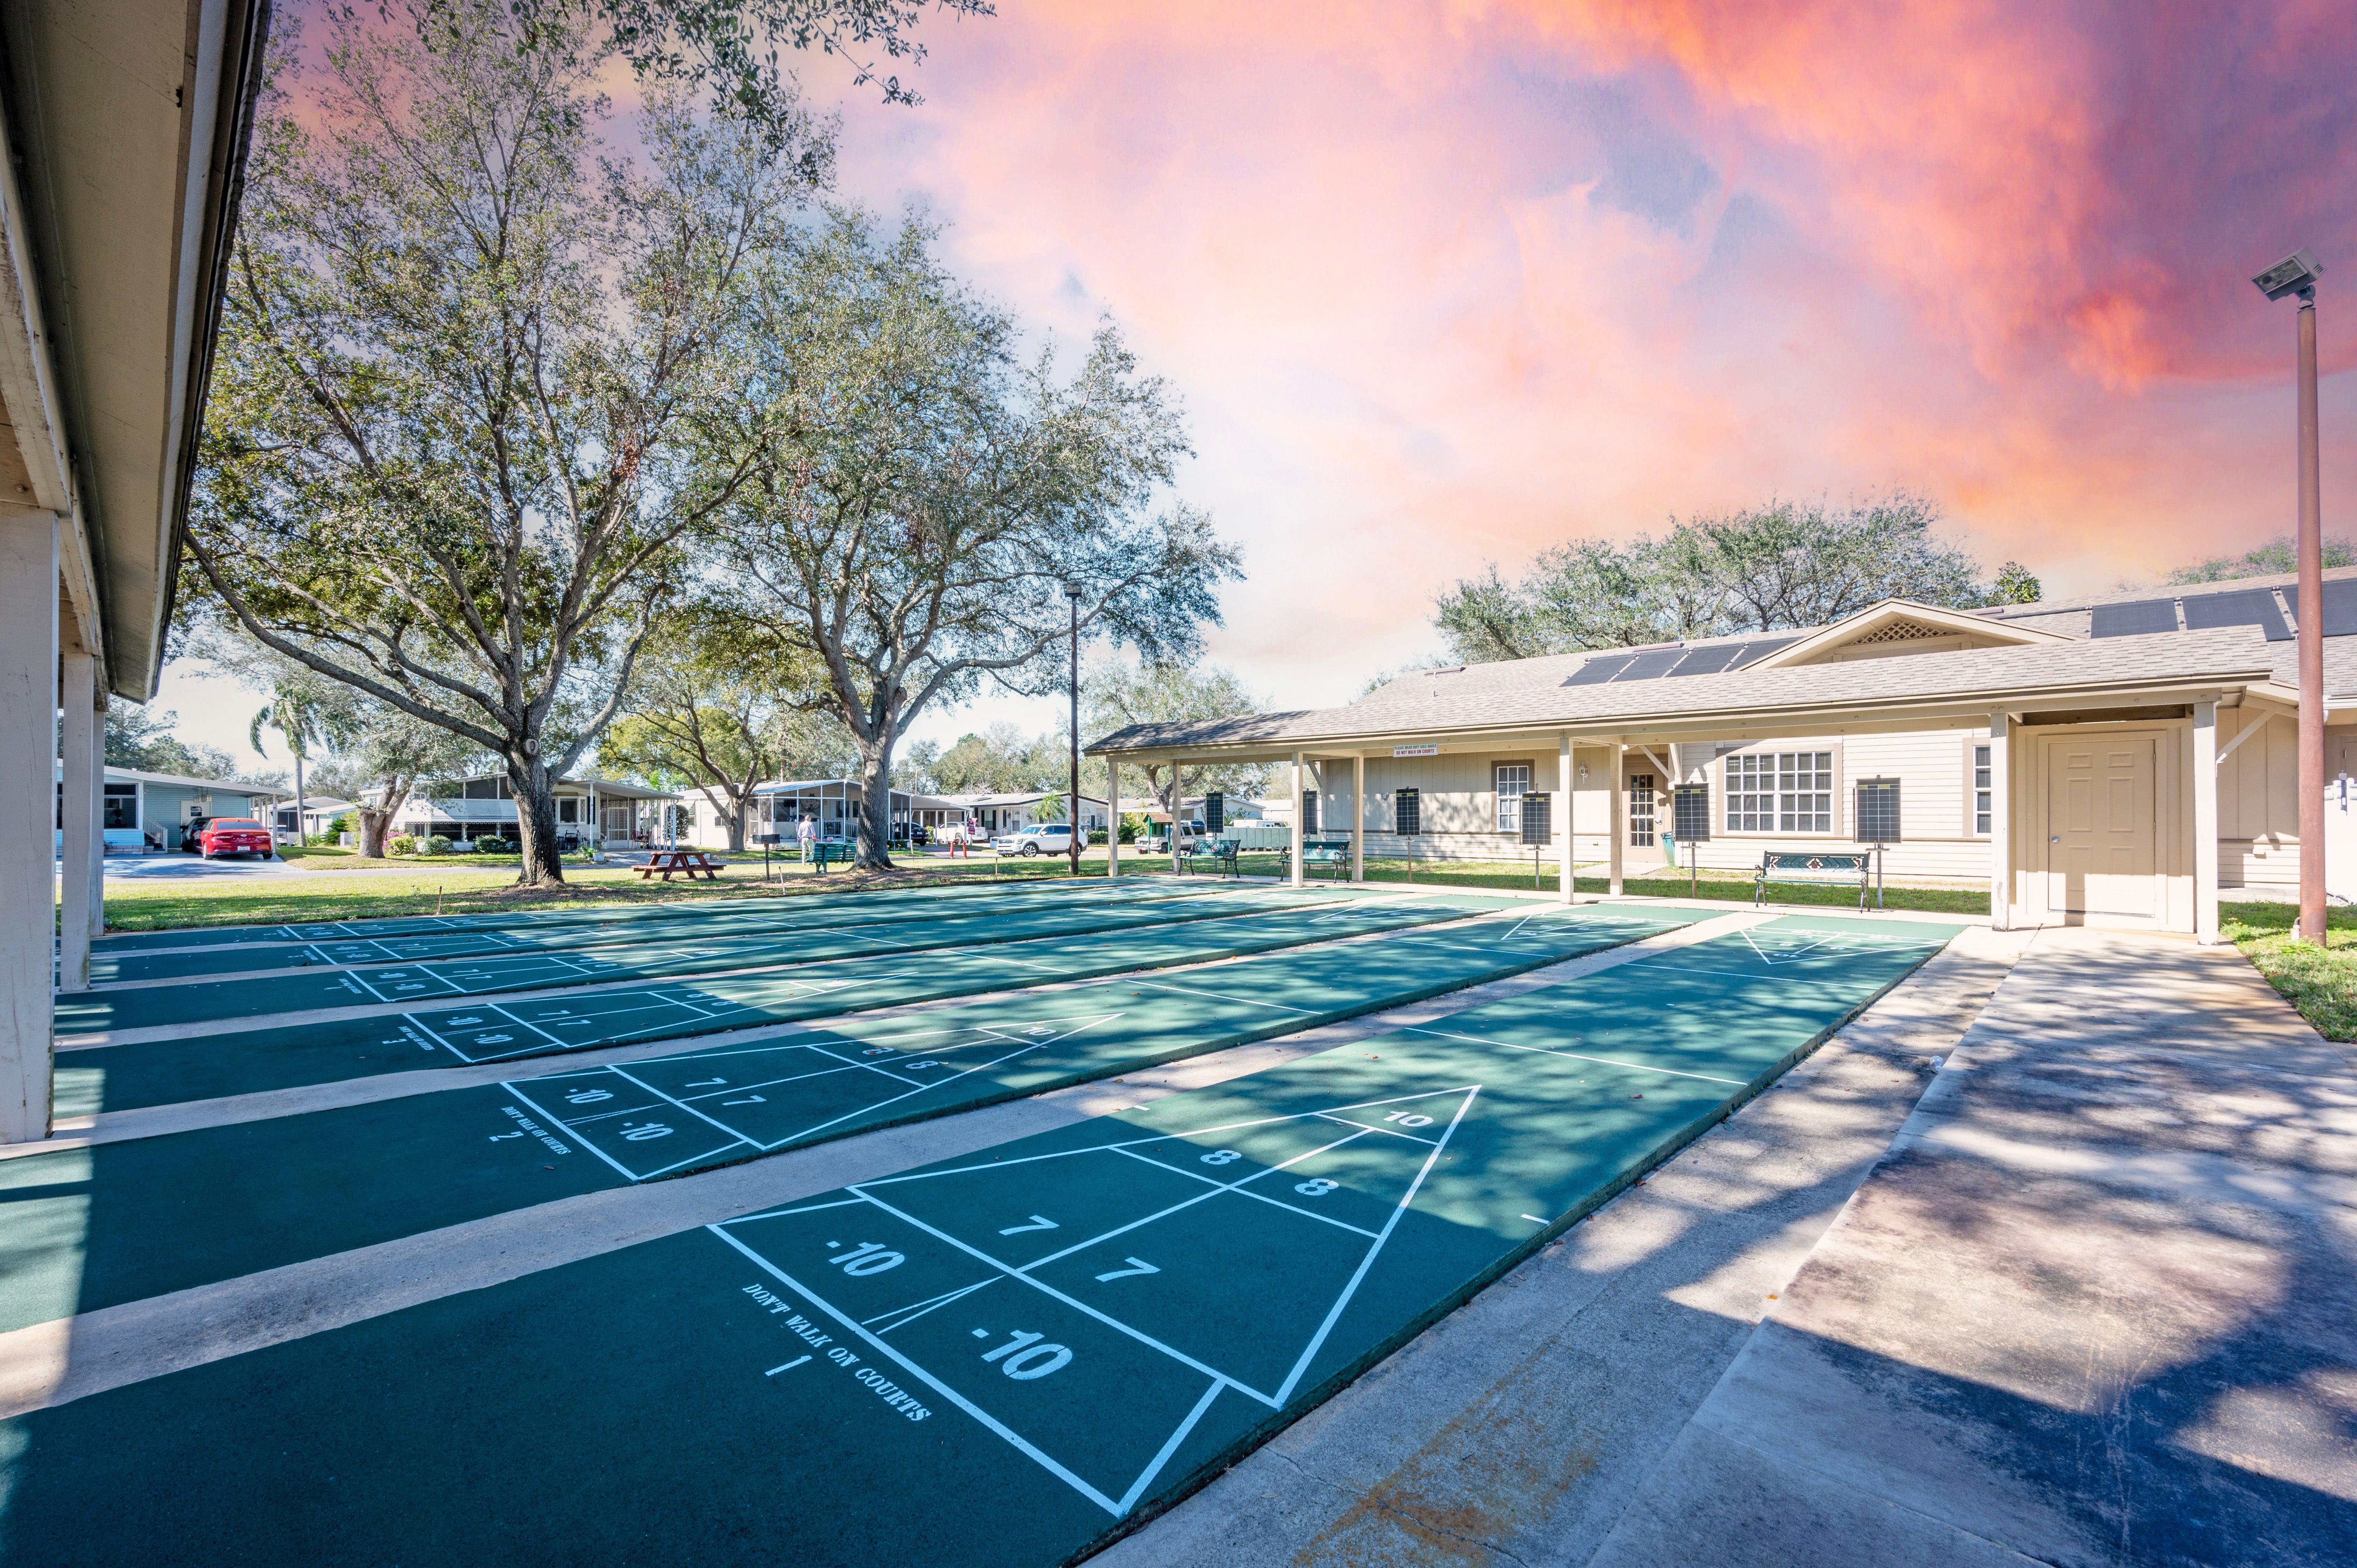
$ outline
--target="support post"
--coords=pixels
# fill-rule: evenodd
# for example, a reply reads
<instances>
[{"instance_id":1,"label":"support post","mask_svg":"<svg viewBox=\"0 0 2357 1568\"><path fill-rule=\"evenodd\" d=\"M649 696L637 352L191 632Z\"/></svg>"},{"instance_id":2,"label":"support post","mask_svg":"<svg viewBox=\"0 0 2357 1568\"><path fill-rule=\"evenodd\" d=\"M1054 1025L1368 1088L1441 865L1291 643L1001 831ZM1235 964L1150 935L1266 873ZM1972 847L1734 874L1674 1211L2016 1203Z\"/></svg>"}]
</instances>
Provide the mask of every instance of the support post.
<instances>
[{"instance_id":1,"label":"support post","mask_svg":"<svg viewBox=\"0 0 2357 1568\"><path fill-rule=\"evenodd\" d=\"M57 789L52 767L56 740L59 575L57 515L49 511L27 511L0 516L0 820L14 826L0 835L0 1143L37 1142L49 1135L53 1037L53 959L57 906L52 825L56 818Z\"/></svg>"},{"instance_id":2,"label":"support post","mask_svg":"<svg viewBox=\"0 0 2357 1568\"><path fill-rule=\"evenodd\" d=\"M2194 925L2198 942L2214 946L2219 940L2219 837L2217 739L2217 703L2212 700L2193 704L2192 745Z\"/></svg>"},{"instance_id":3,"label":"support post","mask_svg":"<svg viewBox=\"0 0 2357 1568\"><path fill-rule=\"evenodd\" d=\"M2322 639L2321 565L2316 306L2313 287L2303 291L2298 313L2298 515L2297 542L2298 593L2297 660L2298 706L2296 785L2299 877L2299 934L2320 949L2326 944L2325 755L2325 702Z\"/></svg>"},{"instance_id":4,"label":"support post","mask_svg":"<svg viewBox=\"0 0 2357 1568\"><path fill-rule=\"evenodd\" d=\"M1353 758L1352 795L1353 803L1351 843L1351 879L1354 884L1364 883L1363 857L1366 820L1365 798L1365 757L1363 753L1355 753Z\"/></svg>"},{"instance_id":5,"label":"support post","mask_svg":"<svg viewBox=\"0 0 2357 1568\"><path fill-rule=\"evenodd\" d=\"M1609 887L1611 897L1622 896L1624 888L1624 859L1626 833L1625 812L1625 780L1627 746L1624 742L1615 741L1610 747L1610 771L1608 782L1609 807L1608 813L1609 850Z\"/></svg>"},{"instance_id":6,"label":"support post","mask_svg":"<svg viewBox=\"0 0 2357 1568\"><path fill-rule=\"evenodd\" d=\"M1567 905L1575 902L1573 831L1573 747L1571 736L1567 732L1560 736L1554 818L1557 834L1557 850L1560 901Z\"/></svg>"},{"instance_id":7,"label":"support post","mask_svg":"<svg viewBox=\"0 0 2357 1568\"><path fill-rule=\"evenodd\" d=\"M1305 762L1303 753L1297 749L1292 757L1292 781L1289 869L1289 884L1297 888L1304 885L1302 861L1305 846L1303 814L1304 809Z\"/></svg>"},{"instance_id":8,"label":"support post","mask_svg":"<svg viewBox=\"0 0 2357 1568\"><path fill-rule=\"evenodd\" d=\"M58 990L65 993L88 990L92 917L102 839L102 778L98 764L103 727L95 722L96 660L77 636L67 639L60 658L59 817Z\"/></svg>"},{"instance_id":9,"label":"support post","mask_svg":"<svg viewBox=\"0 0 2357 1568\"><path fill-rule=\"evenodd\" d=\"M1119 763L1117 757L1107 756L1108 784L1108 879L1116 878L1120 873L1119 831L1121 826Z\"/></svg>"},{"instance_id":10,"label":"support post","mask_svg":"<svg viewBox=\"0 0 2357 1568\"><path fill-rule=\"evenodd\" d=\"M1990 907L1994 928L2000 930L2013 929L2010 907L2013 879L2013 832L2010 798L2012 776L2009 745L2010 715L2001 711L1990 714L1991 849Z\"/></svg>"}]
</instances>

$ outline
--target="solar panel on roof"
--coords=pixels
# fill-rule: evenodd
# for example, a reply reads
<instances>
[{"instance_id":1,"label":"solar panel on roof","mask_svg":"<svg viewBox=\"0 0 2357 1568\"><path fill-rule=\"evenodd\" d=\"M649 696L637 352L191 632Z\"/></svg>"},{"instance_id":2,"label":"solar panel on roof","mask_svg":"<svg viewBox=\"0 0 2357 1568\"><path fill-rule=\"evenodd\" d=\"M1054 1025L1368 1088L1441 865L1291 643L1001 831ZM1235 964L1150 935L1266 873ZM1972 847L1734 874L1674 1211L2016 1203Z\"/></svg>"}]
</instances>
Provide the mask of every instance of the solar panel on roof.
<instances>
[{"instance_id":1,"label":"solar panel on roof","mask_svg":"<svg viewBox=\"0 0 2357 1568\"><path fill-rule=\"evenodd\" d=\"M2271 590L2253 588L2209 595L2187 596L2182 601L2186 628L2190 630L2243 626L2262 627L2268 640L2283 640L2292 635Z\"/></svg>"},{"instance_id":2,"label":"solar panel on roof","mask_svg":"<svg viewBox=\"0 0 2357 1568\"><path fill-rule=\"evenodd\" d=\"M1747 646L1737 642L1724 645L1695 650L1689 652L1668 673L1673 676L1686 676L1721 672L1729 667Z\"/></svg>"},{"instance_id":3,"label":"solar panel on roof","mask_svg":"<svg viewBox=\"0 0 2357 1568\"><path fill-rule=\"evenodd\" d=\"M1612 678L1615 683L1654 679L1663 676L1686 655L1681 648L1640 654L1632 658L1625 668Z\"/></svg>"},{"instance_id":4,"label":"solar panel on roof","mask_svg":"<svg viewBox=\"0 0 2357 1568\"><path fill-rule=\"evenodd\" d=\"M1572 675L1561 683L1566 686L1601 683L1610 680L1633 660L1633 655L1590 658Z\"/></svg>"},{"instance_id":5,"label":"solar panel on roof","mask_svg":"<svg viewBox=\"0 0 2357 1568\"><path fill-rule=\"evenodd\" d=\"M1802 639L1797 636L1749 641L1741 645L1737 658L1730 662L1729 669L1741 668L1791 646Z\"/></svg>"},{"instance_id":6,"label":"solar panel on roof","mask_svg":"<svg viewBox=\"0 0 2357 1568\"><path fill-rule=\"evenodd\" d=\"M2158 599L2093 607L2091 636L2097 639L2177 631L2178 627L2174 599Z\"/></svg>"},{"instance_id":7,"label":"solar panel on roof","mask_svg":"<svg viewBox=\"0 0 2357 1568\"><path fill-rule=\"evenodd\" d=\"M2357 579L2334 579L2323 583L2323 610L2321 631L2325 637L2357 635ZM2296 607L2304 611L2296 587L2293 596Z\"/></svg>"}]
</instances>

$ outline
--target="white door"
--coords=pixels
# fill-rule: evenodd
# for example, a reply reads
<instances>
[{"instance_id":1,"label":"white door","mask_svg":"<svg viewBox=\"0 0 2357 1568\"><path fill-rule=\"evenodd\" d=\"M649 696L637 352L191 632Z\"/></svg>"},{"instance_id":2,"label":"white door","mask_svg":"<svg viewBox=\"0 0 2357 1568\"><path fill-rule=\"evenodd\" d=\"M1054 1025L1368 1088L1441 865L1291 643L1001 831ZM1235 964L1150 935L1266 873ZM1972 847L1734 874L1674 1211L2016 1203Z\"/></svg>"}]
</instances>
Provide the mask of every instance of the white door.
<instances>
[{"instance_id":1,"label":"white door","mask_svg":"<svg viewBox=\"0 0 2357 1568\"><path fill-rule=\"evenodd\" d=\"M2064 919L2152 919L2160 913L2157 821L2157 741L2150 737L2058 737L2047 741L2048 911Z\"/></svg>"}]
</instances>

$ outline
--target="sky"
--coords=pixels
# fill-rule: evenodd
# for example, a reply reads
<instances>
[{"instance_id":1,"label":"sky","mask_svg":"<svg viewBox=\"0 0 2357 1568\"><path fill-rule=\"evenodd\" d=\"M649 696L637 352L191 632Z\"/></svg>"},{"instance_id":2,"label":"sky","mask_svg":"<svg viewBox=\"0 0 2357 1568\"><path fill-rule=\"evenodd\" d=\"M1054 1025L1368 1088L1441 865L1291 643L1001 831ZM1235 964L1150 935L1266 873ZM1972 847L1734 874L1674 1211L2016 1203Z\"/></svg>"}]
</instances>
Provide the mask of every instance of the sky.
<instances>
[{"instance_id":1,"label":"sky","mask_svg":"<svg viewBox=\"0 0 2357 1568\"><path fill-rule=\"evenodd\" d=\"M1455 580L1576 536L1625 537L1777 497L1848 499L1901 488L1931 498L1988 571L2018 558L2055 595L2103 590L2289 532L2295 517L2294 307L2266 303L2248 278L2300 245L2325 260L2319 321L2324 521L2357 501L2357 328L2333 285L2357 285L2357 6L2295 0L2256 6L2053 0L1662 0L1259 5L1001 0L992 18L927 17L917 107L882 105L835 60L801 61L810 95L842 114L838 199L932 218L949 262L1044 341L1076 348L1107 317L1187 405L1194 451L1176 490L1243 547L1249 577L1228 589L1207 652L1281 709L1347 702L1374 672L1436 656L1431 601ZM242 754L252 694L173 669L161 699L192 736ZM1000 700L919 722L911 734L949 741L996 718L1045 729L1058 705Z\"/></svg>"}]
</instances>

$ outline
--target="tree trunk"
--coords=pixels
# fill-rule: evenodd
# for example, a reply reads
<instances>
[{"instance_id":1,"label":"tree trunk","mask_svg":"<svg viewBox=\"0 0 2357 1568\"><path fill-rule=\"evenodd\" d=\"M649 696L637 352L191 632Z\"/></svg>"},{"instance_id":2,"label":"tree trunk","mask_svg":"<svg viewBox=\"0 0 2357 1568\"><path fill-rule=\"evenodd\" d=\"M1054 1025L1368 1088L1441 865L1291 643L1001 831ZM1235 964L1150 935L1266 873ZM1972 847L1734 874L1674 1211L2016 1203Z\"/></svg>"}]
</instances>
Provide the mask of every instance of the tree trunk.
<instances>
[{"instance_id":1,"label":"tree trunk","mask_svg":"<svg viewBox=\"0 0 2357 1568\"><path fill-rule=\"evenodd\" d=\"M746 846L746 831L750 804L747 797L731 794L729 806L724 815L724 824L726 834L728 850L733 853L742 853Z\"/></svg>"},{"instance_id":2,"label":"tree trunk","mask_svg":"<svg viewBox=\"0 0 2357 1568\"><path fill-rule=\"evenodd\" d=\"M409 785L396 779L386 783L378 807L372 809L365 806L359 807L361 832L360 853L363 857L379 859L385 858L385 841L388 830L411 789Z\"/></svg>"},{"instance_id":3,"label":"tree trunk","mask_svg":"<svg viewBox=\"0 0 2357 1568\"><path fill-rule=\"evenodd\" d=\"M531 886L555 886L565 883L556 835L556 804L545 767L537 758L510 759L507 771L509 785L518 811L519 840L522 862L518 885Z\"/></svg>"},{"instance_id":4,"label":"tree trunk","mask_svg":"<svg viewBox=\"0 0 2357 1568\"><path fill-rule=\"evenodd\" d=\"M865 806L857 825L857 861L862 867L877 870L895 870L888 853L891 819L889 741L869 747L863 746L861 759L861 792Z\"/></svg>"}]
</instances>

